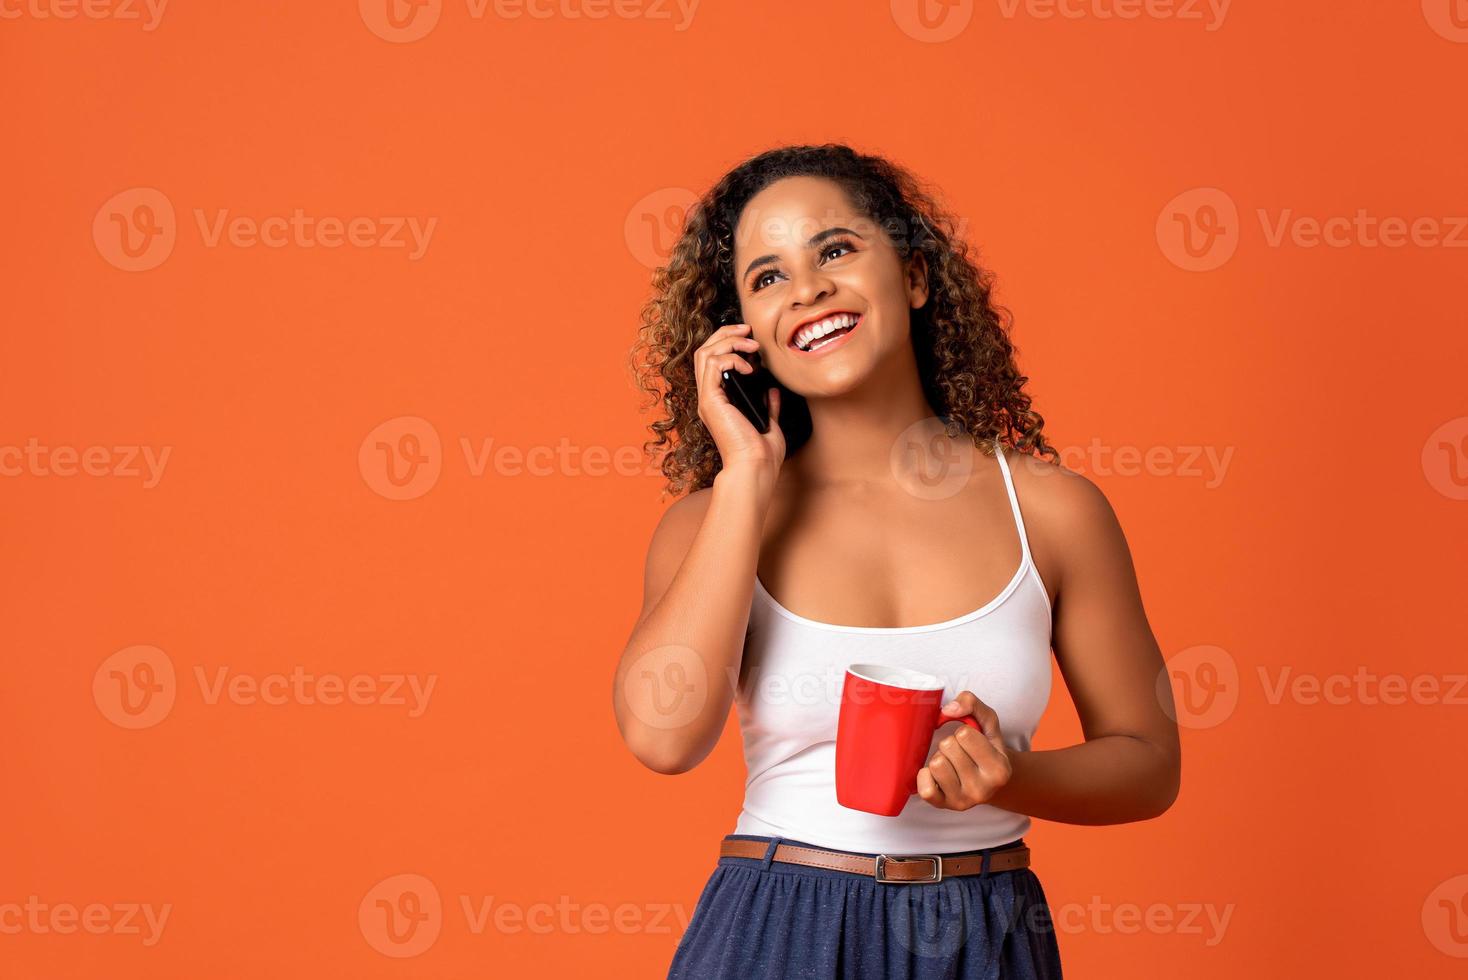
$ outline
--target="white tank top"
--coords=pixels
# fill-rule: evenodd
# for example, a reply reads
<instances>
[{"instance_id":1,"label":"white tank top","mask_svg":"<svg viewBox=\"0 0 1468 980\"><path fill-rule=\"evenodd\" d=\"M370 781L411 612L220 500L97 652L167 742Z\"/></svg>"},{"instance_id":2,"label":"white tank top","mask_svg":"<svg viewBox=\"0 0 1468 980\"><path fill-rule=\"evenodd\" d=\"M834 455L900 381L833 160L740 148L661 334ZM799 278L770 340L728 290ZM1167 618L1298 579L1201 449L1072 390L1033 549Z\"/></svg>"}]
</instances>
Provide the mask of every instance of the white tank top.
<instances>
[{"instance_id":1,"label":"white tank top","mask_svg":"<svg viewBox=\"0 0 1468 980\"><path fill-rule=\"evenodd\" d=\"M749 667L735 696L747 769L745 799L733 833L784 838L843 850L896 854L961 852L1007 843L1025 835L1030 827L1030 817L984 804L962 812L935 808L914 794L896 818L841 807L836 800L834 784L835 741L844 671L853 662L905 667L937 676L944 682L945 700L969 689L998 713L1006 746L1027 751L1051 691L1051 605L1031 553L1009 467L1002 451L996 451L1022 547L1019 565L1005 588L984 606L956 618L922 626L887 628L842 626L806 619L781 606L756 578L744 656ZM937 732L927 757L937 751Z\"/></svg>"}]
</instances>

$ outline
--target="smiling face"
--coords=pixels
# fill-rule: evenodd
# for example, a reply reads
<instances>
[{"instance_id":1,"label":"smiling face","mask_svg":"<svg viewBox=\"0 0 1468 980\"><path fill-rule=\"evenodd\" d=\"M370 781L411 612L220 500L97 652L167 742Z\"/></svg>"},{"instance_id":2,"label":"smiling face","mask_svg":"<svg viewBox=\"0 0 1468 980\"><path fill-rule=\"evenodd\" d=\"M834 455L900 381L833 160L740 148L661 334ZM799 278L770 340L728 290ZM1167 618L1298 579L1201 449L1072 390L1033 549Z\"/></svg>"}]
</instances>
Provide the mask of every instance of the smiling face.
<instances>
[{"instance_id":1,"label":"smiling face","mask_svg":"<svg viewBox=\"0 0 1468 980\"><path fill-rule=\"evenodd\" d=\"M840 186L820 177L790 177L773 182L748 202L735 231L734 270L743 316L761 347L763 362L788 389L809 398L842 394L896 364L911 364L910 311L927 302L926 271L920 252L904 263L885 233L870 218L855 211Z\"/></svg>"}]
</instances>

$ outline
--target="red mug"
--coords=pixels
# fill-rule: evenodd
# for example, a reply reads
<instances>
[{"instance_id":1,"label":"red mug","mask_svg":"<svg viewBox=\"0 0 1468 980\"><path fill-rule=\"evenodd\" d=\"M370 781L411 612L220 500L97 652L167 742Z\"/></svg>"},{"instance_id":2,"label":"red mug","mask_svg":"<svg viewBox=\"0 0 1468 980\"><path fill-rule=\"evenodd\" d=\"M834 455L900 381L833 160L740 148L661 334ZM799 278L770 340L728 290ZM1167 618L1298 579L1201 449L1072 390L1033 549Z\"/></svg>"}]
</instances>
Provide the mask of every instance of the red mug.
<instances>
[{"instance_id":1,"label":"red mug","mask_svg":"<svg viewBox=\"0 0 1468 980\"><path fill-rule=\"evenodd\" d=\"M916 776L924 762L935 730L950 721L960 722L982 732L980 724L971 716L950 719L942 714L944 684L932 675L908 669L869 664L850 664L845 675L838 724L835 764L837 801L844 807L887 816L898 816L916 790Z\"/></svg>"}]
</instances>

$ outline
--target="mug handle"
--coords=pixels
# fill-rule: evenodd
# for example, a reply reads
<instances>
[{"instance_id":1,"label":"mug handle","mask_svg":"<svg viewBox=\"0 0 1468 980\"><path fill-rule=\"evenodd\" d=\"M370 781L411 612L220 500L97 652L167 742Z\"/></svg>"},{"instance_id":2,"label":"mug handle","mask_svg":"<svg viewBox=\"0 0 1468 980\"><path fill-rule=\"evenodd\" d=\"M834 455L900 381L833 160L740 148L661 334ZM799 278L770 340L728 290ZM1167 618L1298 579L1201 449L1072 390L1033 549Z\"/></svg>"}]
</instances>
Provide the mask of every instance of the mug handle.
<instances>
[{"instance_id":1,"label":"mug handle","mask_svg":"<svg viewBox=\"0 0 1468 980\"><path fill-rule=\"evenodd\" d=\"M935 730L950 722L959 722L967 725L977 731L983 734L982 727L972 715L965 715L958 718L950 718L940 714Z\"/></svg>"}]
</instances>

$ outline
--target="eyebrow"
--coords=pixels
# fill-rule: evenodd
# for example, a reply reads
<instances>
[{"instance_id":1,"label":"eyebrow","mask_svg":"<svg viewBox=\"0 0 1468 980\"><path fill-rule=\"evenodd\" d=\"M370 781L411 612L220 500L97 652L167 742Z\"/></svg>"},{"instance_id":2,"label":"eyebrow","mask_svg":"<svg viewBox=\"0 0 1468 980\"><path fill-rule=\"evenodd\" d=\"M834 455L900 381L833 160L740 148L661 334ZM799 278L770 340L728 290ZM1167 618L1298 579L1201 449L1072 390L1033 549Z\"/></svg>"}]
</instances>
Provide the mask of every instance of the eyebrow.
<instances>
[{"instance_id":1,"label":"eyebrow","mask_svg":"<svg viewBox=\"0 0 1468 980\"><path fill-rule=\"evenodd\" d=\"M829 238L843 234L852 236L863 240L861 235L847 228L838 226L825 229L812 236L805 244L805 248L812 248ZM754 259L748 264L742 277L748 277L756 268L777 263L779 258L773 254L768 254Z\"/></svg>"}]
</instances>

